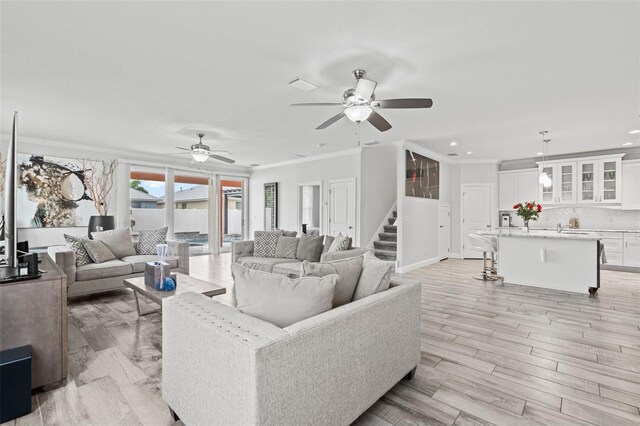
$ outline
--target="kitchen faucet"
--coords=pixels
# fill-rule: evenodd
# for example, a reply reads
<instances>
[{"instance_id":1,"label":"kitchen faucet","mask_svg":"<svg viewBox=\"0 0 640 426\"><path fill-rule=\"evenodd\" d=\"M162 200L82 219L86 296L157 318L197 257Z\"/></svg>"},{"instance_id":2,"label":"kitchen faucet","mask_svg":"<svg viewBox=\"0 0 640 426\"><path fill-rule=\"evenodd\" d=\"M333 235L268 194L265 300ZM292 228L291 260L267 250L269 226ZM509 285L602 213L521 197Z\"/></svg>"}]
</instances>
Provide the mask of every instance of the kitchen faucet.
<instances>
[{"instance_id":1,"label":"kitchen faucet","mask_svg":"<svg viewBox=\"0 0 640 426\"><path fill-rule=\"evenodd\" d=\"M568 225L562 225L560 222L558 223L557 224L556 230L558 234L562 233L563 229Z\"/></svg>"}]
</instances>

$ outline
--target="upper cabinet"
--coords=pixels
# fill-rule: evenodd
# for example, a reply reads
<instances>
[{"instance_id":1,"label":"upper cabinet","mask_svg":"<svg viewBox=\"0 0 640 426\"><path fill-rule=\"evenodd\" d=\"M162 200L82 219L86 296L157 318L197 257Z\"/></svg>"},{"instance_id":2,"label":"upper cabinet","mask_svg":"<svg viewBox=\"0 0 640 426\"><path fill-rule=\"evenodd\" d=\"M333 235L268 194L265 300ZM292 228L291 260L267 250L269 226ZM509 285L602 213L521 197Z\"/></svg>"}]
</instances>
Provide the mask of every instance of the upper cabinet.
<instances>
[{"instance_id":1,"label":"upper cabinet","mask_svg":"<svg viewBox=\"0 0 640 426\"><path fill-rule=\"evenodd\" d=\"M621 199L622 209L640 209L640 161L636 160L634 161L624 161L622 164L622 201Z\"/></svg>"},{"instance_id":2,"label":"upper cabinet","mask_svg":"<svg viewBox=\"0 0 640 426\"><path fill-rule=\"evenodd\" d=\"M621 164L623 154L578 159L556 160L539 163L539 173L546 172L550 179L551 185L546 185L539 184L539 197L542 203L549 205L602 204L620 204L622 200Z\"/></svg>"},{"instance_id":3,"label":"upper cabinet","mask_svg":"<svg viewBox=\"0 0 640 426\"><path fill-rule=\"evenodd\" d=\"M499 177L499 210L505 211L512 210L514 205L519 202L534 201L538 201L538 193L537 189L538 181L538 174L537 170L523 170L521 171L500 172Z\"/></svg>"},{"instance_id":4,"label":"upper cabinet","mask_svg":"<svg viewBox=\"0 0 640 426\"><path fill-rule=\"evenodd\" d=\"M540 202L549 205L572 204L576 204L576 161L566 161L564 162L547 162L539 165L539 174L546 173L550 179L550 185L544 185L539 182L539 198Z\"/></svg>"}]
</instances>

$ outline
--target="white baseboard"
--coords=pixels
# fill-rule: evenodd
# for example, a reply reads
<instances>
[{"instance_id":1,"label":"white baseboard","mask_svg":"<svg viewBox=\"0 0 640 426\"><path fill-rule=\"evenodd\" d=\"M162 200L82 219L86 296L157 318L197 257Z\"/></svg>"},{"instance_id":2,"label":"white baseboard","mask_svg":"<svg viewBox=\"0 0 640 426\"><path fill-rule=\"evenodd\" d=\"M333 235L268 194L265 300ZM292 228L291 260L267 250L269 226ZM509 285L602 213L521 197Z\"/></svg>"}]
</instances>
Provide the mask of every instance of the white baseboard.
<instances>
[{"instance_id":1,"label":"white baseboard","mask_svg":"<svg viewBox=\"0 0 640 426\"><path fill-rule=\"evenodd\" d=\"M461 254L459 253L449 253L449 255L448 257L452 259L461 259L463 258Z\"/></svg>"},{"instance_id":2,"label":"white baseboard","mask_svg":"<svg viewBox=\"0 0 640 426\"><path fill-rule=\"evenodd\" d=\"M398 268L398 273L403 274L401 273L406 273L419 268L433 264L437 263L441 260L440 257L436 257L428 259L409 265L405 266L403 266Z\"/></svg>"}]
</instances>

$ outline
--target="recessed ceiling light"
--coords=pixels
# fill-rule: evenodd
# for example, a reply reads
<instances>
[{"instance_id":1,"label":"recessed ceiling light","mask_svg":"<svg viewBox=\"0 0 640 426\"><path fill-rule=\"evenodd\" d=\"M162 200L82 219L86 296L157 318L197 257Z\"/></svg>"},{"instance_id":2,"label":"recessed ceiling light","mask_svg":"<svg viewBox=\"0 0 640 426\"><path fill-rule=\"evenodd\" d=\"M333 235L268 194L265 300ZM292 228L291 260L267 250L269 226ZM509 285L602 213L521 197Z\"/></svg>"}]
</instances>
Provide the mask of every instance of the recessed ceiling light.
<instances>
[{"instance_id":1,"label":"recessed ceiling light","mask_svg":"<svg viewBox=\"0 0 640 426\"><path fill-rule=\"evenodd\" d=\"M467 151L468 156L469 155L473 154L473 152L471 151Z\"/></svg>"},{"instance_id":2,"label":"recessed ceiling light","mask_svg":"<svg viewBox=\"0 0 640 426\"><path fill-rule=\"evenodd\" d=\"M640 133L640 129L635 129L628 132L630 134L638 134Z\"/></svg>"},{"instance_id":3,"label":"recessed ceiling light","mask_svg":"<svg viewBox=\"0 0 640 426\"><path fill-rule=\"evenodd\" d=\"M545 154L543 152L539 152L535 154L537 155L535 156L541 156Z\"/></svg>"},{"instance_id":4,"label":"recessed ceiling light","mask_svg":"<svg viewBox=\"0 0 640 426\"><path fill-rule=\"evenodd\" d=\"M302 91L308 92L313 90L317 88L317 86L299 77L287 83L291 86Z\"/></svg>"},{"instance_id":5,"label":"recessed ceiling light","mask_svg":"<svg viewBox=\"0 0 640 426\"><path fill-rule=\"evenodd\" d=\"M621 145L623 146L629 146L635 144L632 142L626 142Z\"/></svg>"},{"instance_id":6,"label":"recessed ceiling light","mask_svg":"<svg viewBox=\"0 0 640 426\"><path fill-rule=\"evenodd\" d=\"M456 141L453 141L449 143L449 146L456 146L458 145Z\"/></svg>"}]
</instances>

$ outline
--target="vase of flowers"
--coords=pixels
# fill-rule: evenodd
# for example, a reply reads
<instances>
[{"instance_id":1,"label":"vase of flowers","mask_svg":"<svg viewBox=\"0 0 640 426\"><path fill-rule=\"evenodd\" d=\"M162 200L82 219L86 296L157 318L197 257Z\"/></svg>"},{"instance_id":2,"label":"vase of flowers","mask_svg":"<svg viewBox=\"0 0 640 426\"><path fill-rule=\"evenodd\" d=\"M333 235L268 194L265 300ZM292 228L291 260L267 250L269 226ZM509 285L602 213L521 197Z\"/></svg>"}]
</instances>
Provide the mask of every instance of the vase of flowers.
<instances>
[{"instance_id":1,"label":"vase of flowers","mask_svg":"<svg viewBox=\"0 0 640 426\"><path fill-rule=\"evenodd\" d=\"M533 202L518 203L513 206L514 210L516 210L516 215L522 218L524 223L523 232L529 232L529 220L537 221L542 210L542 205L532 201Z\"/></svg>"}]
</instances>

